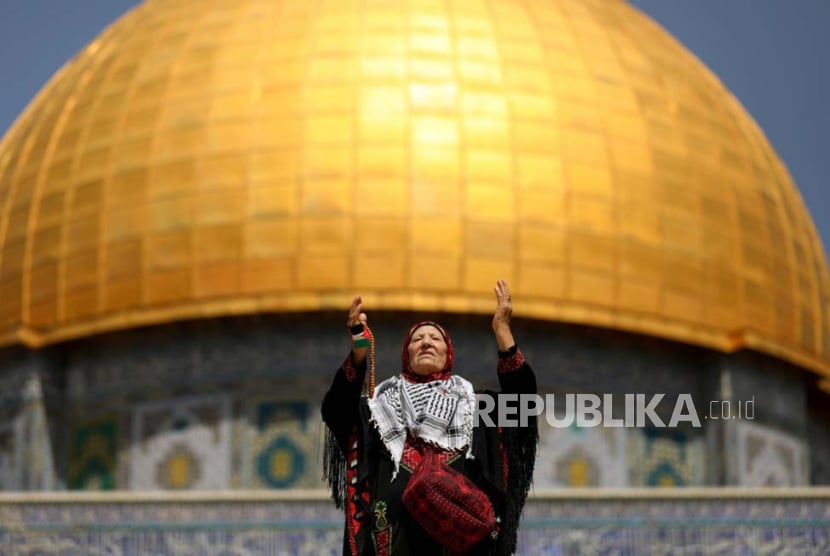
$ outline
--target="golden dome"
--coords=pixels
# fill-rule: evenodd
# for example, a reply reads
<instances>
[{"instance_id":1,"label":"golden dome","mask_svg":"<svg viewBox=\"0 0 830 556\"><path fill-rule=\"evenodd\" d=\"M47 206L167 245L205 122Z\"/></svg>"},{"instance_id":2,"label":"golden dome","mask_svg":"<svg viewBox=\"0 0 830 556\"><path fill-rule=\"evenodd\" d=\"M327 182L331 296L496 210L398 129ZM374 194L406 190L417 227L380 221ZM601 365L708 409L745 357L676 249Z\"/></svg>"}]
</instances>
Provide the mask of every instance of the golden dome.
<instances>
[{"instance_id":1,"label":"golden dome","mask_svg":"<svg viewBox=\"0 0 830 556\"><path fill-rule=\"evenodd\" d=\"M58 72L20 117L0 145L0 343L36 346L102 331L185 318L267 311L345 309L353 292L364 293L367 309L407 309L489 313L493 308L492 283L501 276L511 282L519 315L634 331L729 351L748 346L828 375L828 271L821 244L794 184L757 125L717 79L665 31L621 0L350 2L247 0L208 2L149 0L123 16Z\"/></svg>"}]
</instances>

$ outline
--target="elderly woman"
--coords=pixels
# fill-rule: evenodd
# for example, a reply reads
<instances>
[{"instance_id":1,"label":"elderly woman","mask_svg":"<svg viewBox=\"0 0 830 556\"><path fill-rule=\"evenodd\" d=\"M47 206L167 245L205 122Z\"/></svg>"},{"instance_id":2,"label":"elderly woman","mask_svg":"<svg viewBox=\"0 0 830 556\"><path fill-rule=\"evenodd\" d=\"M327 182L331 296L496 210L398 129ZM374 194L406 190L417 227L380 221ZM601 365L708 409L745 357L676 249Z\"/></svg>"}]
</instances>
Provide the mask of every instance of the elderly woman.
<instances>
[{"instance_id":1,"label":"elderly woman","mask_svg":"<svg viewBox=\"0 0 830 556\"><path fill-rule=\"evenodd\" d=\"M527 427L497 428L475 423L476 398L471 383L452 373L454 352L449 334L440 324L426 320L415 324L407 331L401 352L401 374L381 382L369 398L363 392L370 338L360 296L354 297L347 322L352 336L352 350L336 374L322 404L322 414L329 431L326 449L326 475L336 503L346 511L343 555L509 555L515 551L518 523L532 477L537 438L536 421L531 417ZM514 341L510 326L512 310L509 288L502 279L494 287L497 303L492 325L498 346L498 377L502 393L536 394L536 378Z\"/></svg>"}]
</instances>

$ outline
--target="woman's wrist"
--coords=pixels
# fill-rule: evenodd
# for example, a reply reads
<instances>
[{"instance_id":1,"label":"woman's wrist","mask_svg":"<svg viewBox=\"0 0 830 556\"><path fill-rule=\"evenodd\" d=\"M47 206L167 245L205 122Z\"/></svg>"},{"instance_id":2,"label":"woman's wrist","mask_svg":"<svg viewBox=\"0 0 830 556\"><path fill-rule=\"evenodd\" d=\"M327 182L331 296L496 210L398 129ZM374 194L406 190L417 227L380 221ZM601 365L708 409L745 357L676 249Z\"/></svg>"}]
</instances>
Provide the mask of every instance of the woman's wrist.
<instances>
[{"instance_id":1,"label":"woman's wrist","mask_svg":"<svg viewBox=\"0 0 830 556\"><path fill-rule=\"evenodd\" d=\"M515 341L509 326L494 326L494 331L498 345L500 351L505 351L515 344Z\"/></svg>"}]
</instances>

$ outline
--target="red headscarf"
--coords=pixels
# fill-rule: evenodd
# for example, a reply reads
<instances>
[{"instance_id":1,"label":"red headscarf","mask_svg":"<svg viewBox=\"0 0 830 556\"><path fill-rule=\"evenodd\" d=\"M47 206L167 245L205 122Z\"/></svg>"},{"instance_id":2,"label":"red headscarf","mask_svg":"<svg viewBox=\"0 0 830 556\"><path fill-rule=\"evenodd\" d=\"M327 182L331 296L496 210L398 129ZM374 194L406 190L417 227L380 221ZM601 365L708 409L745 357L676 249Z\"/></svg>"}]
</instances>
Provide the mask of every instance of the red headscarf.
<instances>
[{"instance_id":1,"label":"red headscarf","mask_svg":"<svg viewBox=\"0 0 830 556\"><path fill-rule=\"evenodd\" d=\"M454 357L454 350L448 333L444 327L437 323L432 321L422 321L411 326L406 335L401 352L402 368L402 375L410 382L416 382L420 383L438 380L445 380L451 376ZM408 349L412 336L417 329L424 326L433 326L440 332L447 346L446 361L444 368L440 371L427 375L417 375L411 368L409 358Z\"/></svg>"}]
</instances>

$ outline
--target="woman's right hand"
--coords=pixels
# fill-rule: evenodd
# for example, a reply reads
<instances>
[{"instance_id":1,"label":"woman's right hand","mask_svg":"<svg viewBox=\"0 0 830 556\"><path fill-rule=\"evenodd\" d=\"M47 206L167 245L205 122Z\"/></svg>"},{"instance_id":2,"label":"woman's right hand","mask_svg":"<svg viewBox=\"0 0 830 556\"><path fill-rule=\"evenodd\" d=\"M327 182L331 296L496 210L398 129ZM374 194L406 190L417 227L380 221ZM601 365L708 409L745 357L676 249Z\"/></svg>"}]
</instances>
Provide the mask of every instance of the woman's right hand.
<instances>
[{"instance_id":1,"label":"woman's right hand","mask_svg":"<svg viewBox=\"0 0 830 556\"><path fill-rule=\"evenodd\" d=\"M359 295L355 295L352 301L347 321L347 325L350 330L350 335L352 339L352 357L353 363L360 364L365 360L369 347L361 347L355 344L364 342L360 342L360 338L366 332L367 316L365 312L362 312L362 297ZM351 329L362 325L363 329L356 333Z\"/></svg>"}]
</instances>

